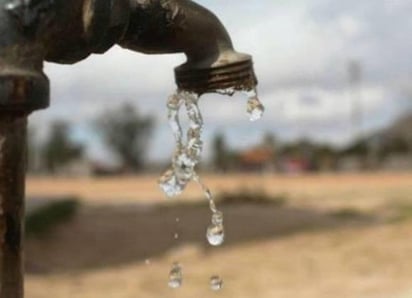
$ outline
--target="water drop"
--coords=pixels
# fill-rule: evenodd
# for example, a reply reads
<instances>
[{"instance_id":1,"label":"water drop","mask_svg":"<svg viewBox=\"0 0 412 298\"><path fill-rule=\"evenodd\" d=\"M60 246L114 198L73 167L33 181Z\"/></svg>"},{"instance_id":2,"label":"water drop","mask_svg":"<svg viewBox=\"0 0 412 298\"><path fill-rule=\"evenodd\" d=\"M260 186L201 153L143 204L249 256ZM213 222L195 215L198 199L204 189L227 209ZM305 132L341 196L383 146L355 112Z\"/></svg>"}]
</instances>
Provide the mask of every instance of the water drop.
<instances>
[{"instance_id":1,"label":"water drop","mask_svg":"<svg viewBox=\"0 0 412 298\"><path fill-rule=\"evenodd\" d=\"M182 103L182 100L178 93L174 93L168 98L167 105L168 109L171 110L178 110L180 107Z\"/></svg>"},{"instance_id":2,"label":"water drop","mask_svg":"<svg viewBox=\"0 0 412 298\"><path fill-rule=\"evenodd\" d=\"M208 241L210 245L215 246L220 246L224 241L224 229L223 224L215 224L213 223L208 227L206 235Z\"/></svg>"},{"instance_id":3,"label":"water drop","mask_svg":"<svg viewBox=\"0 0 412 298\"><path fill-rule=\"evenodd\" d=\"M145 262L146 265L150 265L151 263L150 259L146 259Z\"/></svg>"},{"instance_id":4,"label":"water drop","mask_svg":"<svg viewBox=\"0 0 412 298\"><path fill-rule=\"evenodd\" d=\"M178 216L176 219L176 222L180 222L180 218Z\"/></svg>"},{"instance_id":5,"label":"water drop","mask_svg":"<svg viewBox=\"0 0 412 298\"><path fill-rule=\"evenodd\" d=\"M247 112L249 115L250 121L254 121L258 120L263 116L265 109L263 105L260 101L258 97L258 94L256 89L252 89L243 91L247 96L248 97L247 108Z\"/></svg>"},{"instance_id":6,"label":"water drop","mask_svg":"<svg viewBox=\"0 0 412 298\"><path fill-rule=\"evenodd\" d=\"M170 288L174 288L175 289L181 287L183 282L182 269L181 265L179 263L175 263L172 265L172 269L170 271L169 275L169 279L168 284Z\"/></svg>"},{"instance_id":7,"label":"water drop","mask_svg":"<svg viewBox=\"0 0 412 298\"><path fill-rule=\"evenodd\" d=\"M179 238L179 234L177 233L174 234L174 239L178 239Z\"/></svg>"},{"instance_id":8,"label":"water drop","mask_svg":"<svg viewBox=\"0 0 412 298\"><path fill-rule=\"evenodd\" d=\"M221 290L223 287L223 281L219 276L215 275L210 278L210 286L212 290L217 291Z\"/></svg>"},{"instance_id":9,"label":"water drop","mask_svg":"<svg viewBox=\"0 0 412 298\"><path fill-rule=\"evenodd\" d=\"M159 186L168 197L174 197L182 193L182 192L186 186L185 181L179 180L175 172L171 169L169 169L160 177L159 182Z\"/></svg>"},{"instance_id":10,"label":"water drop","mask_svg":"<svg viewBox=\"0 0 412 298\"><path fill-rule=\"evenodd\" d=\"M256 121L262 118L263 115L265 110L263 105L260 101L257 96L252 96L254 97L250 97L247 103L247 113L249 114L250 120L251 121Z\"/></svg>"}]
</instances>

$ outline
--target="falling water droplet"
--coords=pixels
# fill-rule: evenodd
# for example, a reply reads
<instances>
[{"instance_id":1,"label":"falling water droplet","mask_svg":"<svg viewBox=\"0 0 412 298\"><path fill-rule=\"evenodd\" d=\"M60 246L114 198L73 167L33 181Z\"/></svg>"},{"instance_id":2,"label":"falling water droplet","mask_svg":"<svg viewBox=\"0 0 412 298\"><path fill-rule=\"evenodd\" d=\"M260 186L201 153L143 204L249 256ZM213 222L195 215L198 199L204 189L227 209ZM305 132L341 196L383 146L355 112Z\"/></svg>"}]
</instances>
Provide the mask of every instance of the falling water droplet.
<instances>
[{"instance_id":1,"label":"falling water droplet","mask_svg":"<svg viewBox=\"0 0 412 298\"><path fill-rule=\"evenodd\" d=\"M179 234L177 233L174 234L174 239L178 239L179 238Z\"/></svg>"},{"instance_id":2,"label":"falling water droplet","mask_svg":"<svg viewBox=\"0 0 412 298\"><path fill-rule=\"evenodd\" d=\"M218 246L224 243L224 232L223 217L223 213L219 211L215 211L212 215L211 224L208 228L206 233L207 239L210 244L214 246Z\"/></svg>"},{"instance_id":3,"label":"falling water droplet","mask_svg":"<svg viewBox=\"0 0 412 298\"><path fill-rule=\"evenodd\" d=\"M215 275L210 278L210 286L212 290L217 291L221 290L223 287L223 281L219 276Z\"/></svg>"},{"instance_id":4,"label":"falling water droplet","mask_svg":"<svg viewBox=\"0 0 412 298\"><path fill-rule=\"evenodd\" d=\"M264 113L265 109L263 105L258 98L256 90L252 90L245 93L248 95L247 109L247 113L249 114L250 121L256 121L262 118L262 117Z\"/></svg>"},{"instance_id":5,"label":"falling water droplet","mask_svg":"<svg viewBox=\"0 0 412 298\"><path fill-rule=\"evenodd\" d=\"M208 228L207 231L206 236L209 243L210 244L213 246L220 246L224 241L224 228L223 224L216 224L212 223Z\"/></svg>"},{"instance_id":6,"label":"falling water droplet","mask_svg":"<svg viewBox=\"0 0 412 298\"><path fill-rule=\"evenodd\" d=\"M179 180L175 173L172 169L169 169L160 177L159 182L159 186L168 197L174 197L182 193L183 189L184 189L185 185L182 181Z\"/></svg>"},{"instance_id":7,"label":"falling water droplet","mask_svg":"<svg viewBox=\"0 0 412 298\"><path fill-rule=\"evenodd\" d=\"M178 216L176 219L176 222L180 222L180 218Z\"/></svg>"},{"instance_id":8,"label":"falling water droplet","mask_svg":"<svg viewBox=\"0 0 412 298\"><path fill-rule=\"evenodd\" d=\"M174 288L175 289L181 287L183 282L182 269L181 265L177 262L172 265L172 269L170 271L168 284L170 288Z\"/></svg>"},{"instance_id":9,"label":"falling water droplet","mask_svg":"<svg viewBox=\"0 0 412 298\"><path fill-rule=\"evenodd\" d=\"M146 265L150 265L151 263L150 259L146 259L145 262Z\"/></svg>"}]
</instances>

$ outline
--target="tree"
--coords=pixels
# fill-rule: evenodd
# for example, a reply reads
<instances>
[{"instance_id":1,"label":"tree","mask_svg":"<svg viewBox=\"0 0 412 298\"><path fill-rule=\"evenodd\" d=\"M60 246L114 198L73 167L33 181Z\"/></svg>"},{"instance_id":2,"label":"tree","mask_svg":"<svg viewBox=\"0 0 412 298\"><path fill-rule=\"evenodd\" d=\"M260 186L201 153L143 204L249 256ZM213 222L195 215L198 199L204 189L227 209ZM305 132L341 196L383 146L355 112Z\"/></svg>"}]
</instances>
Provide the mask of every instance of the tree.
<instances>
[{"instance_id":1,"label":"tree","mask_svg":"<svg viewBox=\"0 0 412 298\"><path fill-rule=\"evenodd\" d=\"M274 151L275 151L277 142L276 138L273 133L269 132L266 132L263 137L262 145L267 148L272 149Z\"/></svg>"},{"instance_id":2,"label":"tree","mask_svg":"<svg viewBox=\"0 0 412 298\"><path fill-rule=\"evenodd\" d=\"M107 146L121 161L124 169L135 172L142 170L144 166L145 155L148 147L148 141L151 135L154 125L154 121L152 117L142 117L134 106L130 104L125 104L118 109L104 112L96 121L98 127Z\"/></svg>"},{"instance_id":3,"label":"tree","mask_svg":"<svg viewBox=\"0 0 412 298\"><path fill-rule=\"evenodd\" d=\"M219 133L214 136L213 143L213 164L216 170L223 171L223 172L228 170L229 163L228 156L229 155L226 144L224 135L220 133Z\"/></svg>"},{"instance_id":4,"label":"tree","mask_svg":"<svg viewBox=\"0 0 412 298\"><path fill-rule=\"evenodd\" d=\"M60 168L66 165L72 161L81 158L83 155L83 146L74 143L70 140L69 136L70 126L65 122L61 121L57 121L51 124L51 129L49 135L44 144L41 151L42 160L47 171L53 173L57 172Z\"/></svg>"}]
</instances>

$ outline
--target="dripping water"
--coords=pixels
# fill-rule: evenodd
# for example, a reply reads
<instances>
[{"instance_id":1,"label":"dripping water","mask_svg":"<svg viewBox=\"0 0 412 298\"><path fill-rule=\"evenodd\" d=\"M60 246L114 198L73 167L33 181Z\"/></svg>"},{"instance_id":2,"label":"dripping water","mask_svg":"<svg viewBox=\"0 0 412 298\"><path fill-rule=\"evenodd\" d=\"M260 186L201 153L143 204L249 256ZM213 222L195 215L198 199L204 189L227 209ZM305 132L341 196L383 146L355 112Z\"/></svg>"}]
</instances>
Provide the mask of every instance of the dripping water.
<instances>
[{"instance_id":1,"label":"dripping water","mask_svg":"<svg viewBox=\"0 0 412 298\"><path fill-rule=\"evenodd\" d=\"M212 194L208 187L202 182L196 172L195 168L200 161L203 148L203 142L201 138L203 127L203 120L199 105L199 95L195 93L181 90L178 90L170 96L167 102L168 116L168 122L173 134L175 141L175 150L170 167L167 169L159 179L159 185L168 198L172 198L181 194L184 190L190 181L195 181L200 187L205 197L209 203L209 208L211 212L211 222L206 231L206 238L210 245L214 246L218 246L223 244L225 237L224 229L223 214L217 207ZM263 116L264 108L258 97L256 89L242 91L248 96L247 105L247 112L251 121L259 120ZM182 285L182 269L179 263L175 262L172 266L169 276L169 286L176 289ZM180 111L184 106L189 122L188 128L185 133L182 128L180 121ZM212 276L210 280L210 285L213 290L218 290L222 288L223 284L223 280L218 276ZM232 96L237 91L233 88L229 88L216 91L217 93ZM175 232L174 237L177 241L179 234ZM181 220L176 217L176 224Z\"/></svg>"},{"instance_id":2,"label":"dripping water","mask_svg":"<svg viewBox=\"0 0 412 298\"><path fill-rule=\"evenodd\" d=\"M223 280L217 275L215 275L210 278L210 288L215 291L218 291L222 289L223 287Z\"/></svg>"},{"instance_id":3,"label":"dripping water","mask_svg":"<svg viewBox=\"0 0 412 298\"><path fill-rule=\"evenodd\" d=\"M169 274L169 279L168 284L170 288L174 288L175 289L181 287L183 282L182 267L178 262L173 263L173 264Z\"/></svg>"},{"instance_id":4,"label":"dripping water","mask_svg":"<svg viewBox=\"0 0 412 298\"><path fill-rule=\"evenodd\" d=\"M262 117L264 113L265 109L262 103L260 102L256 89L251 89L253 90L247 91L245 92L248 97L247 106L247 112L249 116L250 121L256 121L262 118Z\"/></svg>"}]
</instances>

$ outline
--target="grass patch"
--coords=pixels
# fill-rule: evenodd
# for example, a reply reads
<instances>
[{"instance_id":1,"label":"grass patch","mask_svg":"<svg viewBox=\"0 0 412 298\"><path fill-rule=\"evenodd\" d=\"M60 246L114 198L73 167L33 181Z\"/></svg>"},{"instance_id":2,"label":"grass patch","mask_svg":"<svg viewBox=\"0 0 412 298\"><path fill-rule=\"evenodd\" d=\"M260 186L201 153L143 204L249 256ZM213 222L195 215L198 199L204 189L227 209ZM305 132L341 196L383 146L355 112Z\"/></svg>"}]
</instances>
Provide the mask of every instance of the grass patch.
<instances>
[{"instance_id":1,"label":"grass patch","mask_svg":"<svg viewBox=\"0 0 412 298\"><path fill-rule=\"evenodd\" d=\"M274 195L270 195L263 191L259 190L238 190L240 191L222 193L217 196L217 202L223 205L244 204L249 203L262 205L263 204L279 206L283 206L287 201L287 196L282 194Z\"/></svg>"},{"instance_id":2,"label":"grass patch","mask_svg":"<svg viewBox=\"0 0 412 298\"><path fill-rule=\"evenodd\" d=\"M394 216L389 221L395 223L410 220L412 219L412 204L410 203L404 203L397 206L396 207L396 212Z\"/></svg>"},{"instance_id":3,"label":"grass patch","mask_svg":"<svg viewBox=\"0 0 412 298\"><path fill-rule=\"evenodd\" d=\"M75 215L78 209L79 205L78 199L74 198L69 198L53 202L37 209L27 216L25 220L25 227L27 236L40 236L44 235L52 230L56 225L69 221Z\"/></svg>"}]
</instances>

